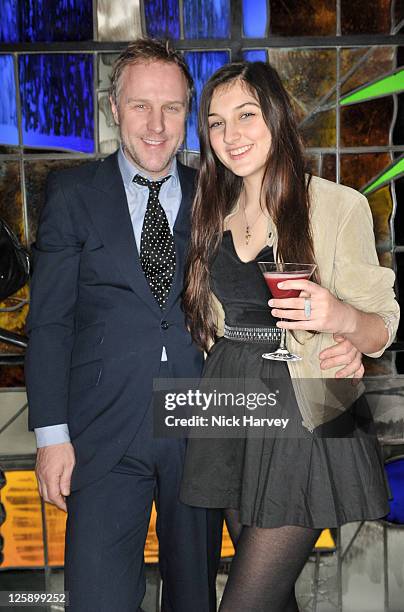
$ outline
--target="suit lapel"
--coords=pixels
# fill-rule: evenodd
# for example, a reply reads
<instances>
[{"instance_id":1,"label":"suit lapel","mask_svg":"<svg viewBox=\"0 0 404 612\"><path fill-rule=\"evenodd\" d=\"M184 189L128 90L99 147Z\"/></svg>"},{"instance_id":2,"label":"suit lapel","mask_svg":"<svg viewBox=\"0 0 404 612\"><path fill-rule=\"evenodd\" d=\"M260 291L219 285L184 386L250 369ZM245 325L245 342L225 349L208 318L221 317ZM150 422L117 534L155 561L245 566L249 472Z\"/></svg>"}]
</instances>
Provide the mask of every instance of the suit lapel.
<instances>
[{"instance_id":1,"label":"suit lapel","mask_svg":"<svg viewBox=\"0 0 404 612\"><path fill-rule=\"evenodd\" d=\"M96 174L92 186L81 188L86 191L85 202L93 223L96 228L105 247L109 250L112 259L134 291L142 300L161 317L161 312L160 308L153 296L142 269L134 235L124 187L118 164L117 155L115 154L105 159L100 165Z\"/></svg>"}]
</instances>

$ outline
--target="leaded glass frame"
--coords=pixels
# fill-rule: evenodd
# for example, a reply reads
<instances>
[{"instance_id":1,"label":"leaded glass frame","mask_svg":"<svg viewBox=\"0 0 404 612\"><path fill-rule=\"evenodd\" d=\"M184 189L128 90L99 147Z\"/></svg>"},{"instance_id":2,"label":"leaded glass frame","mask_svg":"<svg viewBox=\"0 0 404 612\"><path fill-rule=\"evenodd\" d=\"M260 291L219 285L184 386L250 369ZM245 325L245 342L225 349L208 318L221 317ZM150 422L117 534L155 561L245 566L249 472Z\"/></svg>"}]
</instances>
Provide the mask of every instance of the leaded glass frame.
<instances>
[{"instance_id":1,"label":"leaded glass frame","mask_svg":"<svg viewBox=\"0 0 404 612\"><path fill-rule=\"evenodd\" d=\"M291 69L286 86L296 84L296 105L309 141L307 152L314 171L336 181L349 182L348 167L357 167L358 177L370 158L375 169L374 176L363 175L365 183L352 185L357 188L371 190L376 180L387 185L368 194L374 211L382 221L377 223L379 253L384 265L396 266L395 254L404 251L397 191L402 195L404 142L403 115L403 95L399 87L395 93L357 104L347 105L347 93L344 89L348 73L354 74L355 63L384 78L401 72L404 62L404 16L399 3L394 0L390 3L389 17L381 13L382 0L377 0L368 21L369 35L362 32L352 11L348 12L346 0L324 0L310 5L313 13L320 4L325 11L325 22L311 27L301 11L292 25L282 17L283 8L277 0L260 0L261 19L267 10L265 32L248 25L243 16L243 10L254 4L245 0L235 0L229 3L230 11L228 29L229 37L185 38L184 0L178 0L178 36L173 45L185 53L226 52L231 61L245 57L288 58L283 64ZM118 141L107 99L107 73L114 55L125 46L125 38L148 32L147 9L152 3L145 0L93 0L93 40L78 40L30 43L13 41L0 43L0 59L6 56L12 57L16 86L17 133L22 142L21 101L19 91L19 63L22 56L57 54L85 54L92 58L93 74L92 91L94 152L43 150L0 144L0 166L7 177L8 163L18 168L19 183L13 196L9 195L0 205L0 214L11 217L10 207L22 206L18 230L22 238L29 244L34 238L39 198L33 196L32 169L42 165L46 168L102 157L115 150ZM367 106L374 105L374 116L391 116L389 133L377 139L376 128L372 129L373 141L362 144L358 133L350 133L347 127L352 121L366 125ZM321 114L308 109L313 100L309 100L314 81L309 78L306 90L298 82L300 69L308 57L312 65L324 57L323 83L317 70L319 101L325 108ZM0 314L0 325L22 332L25 313ZM191 146L182 151L182 158L192 165L196 165L198 154L193 136ZM393 348L404 349L404 327L399 334L399 342ZM298 10L295 0L288 3L290 10ZM1 0L11 6L17 6L16 0ZM10 355L10 349L2 345L3 355ZM367 58L373 54L376 58L371 67ZM390 204L386 205L386 189L390 191ZM361 89L366 81L349 90ZM346 69L348 61L354 62ZM293 72L293 65L300 68Z\"/></svg>"}]
</instances>

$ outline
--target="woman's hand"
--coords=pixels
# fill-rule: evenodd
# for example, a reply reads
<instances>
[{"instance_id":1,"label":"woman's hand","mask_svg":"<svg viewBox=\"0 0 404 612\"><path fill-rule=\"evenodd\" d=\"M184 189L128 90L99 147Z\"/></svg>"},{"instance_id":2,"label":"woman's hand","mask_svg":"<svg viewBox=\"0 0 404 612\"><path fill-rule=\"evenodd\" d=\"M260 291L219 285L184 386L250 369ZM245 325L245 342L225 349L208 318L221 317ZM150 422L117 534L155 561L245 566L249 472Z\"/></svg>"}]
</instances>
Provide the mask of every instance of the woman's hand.
<instances>
[{"instance_id":1,"label":"woman's hand","mask_svg":"<svg viewBox=\"0 0 404 612\"><path fill-rule=\"evenodd\" d=\"M275 317L287 320L277 322L277 327L292 330L300 330L315 331L339 334L354 333L356 325L356 309L342 302L328 291L317 284L308 280L288 280L278 283L278 289L291 289L300 290L300 296L295 298L271 299L268 303L272 308L271 313Z\"/></svg>"}]
</instances>

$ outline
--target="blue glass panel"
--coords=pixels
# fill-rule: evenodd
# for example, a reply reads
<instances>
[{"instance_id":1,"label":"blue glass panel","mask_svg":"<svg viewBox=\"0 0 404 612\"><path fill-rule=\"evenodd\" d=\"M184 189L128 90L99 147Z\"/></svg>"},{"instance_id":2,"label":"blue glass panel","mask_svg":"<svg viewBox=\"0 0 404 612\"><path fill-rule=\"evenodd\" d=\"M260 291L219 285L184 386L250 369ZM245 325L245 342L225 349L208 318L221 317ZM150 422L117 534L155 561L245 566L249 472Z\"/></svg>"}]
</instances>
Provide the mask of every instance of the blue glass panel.
<instances>
[{"instance_id":1,"label":"blue glass panel","mask_svg":"<svg viewBox=\"0 0 404 612\"><path fill-rule=\"evenodd\" d=\"M19 31L18 8L18 0L0 0L0 42L19 42Z\"/></svg>"},{"instance_id":2,"label":"blue glass panel","mask_svg":"<svg viewBox=\"0 0 404 612\"><path fill-rule=\"evenodd\" d=\"M243 0L242 4L243 6L243 28L244 36L254 38L265 37L267 32L267 20L268 22L267 0Z\"/></svg>"},{"instance_id":3,"label":"blue glass panel","mask_svg":"<svg viewBox=\"0 0 404 612\"><path fill-rule=\"evenodd\" d=\"M16 91L14 73L13 57L9 55L0 55L0 73L1 77L0 100L0 143L10 145L18 145L18 135L16 101Z\"/></svg>"},{"instance_id":4,"label":"blue glass panel","mask_svg":"<svg viewBox=\"0 0 404 612\"><path fill-rule=\"evenodd\" d=\"M268 61L267 52L264 50L247 50L243 52L243 58L247 61L253 62L258 61L266 62Z\"/></svg>"},{"instance_id":5,"label":"blue glass panel","mask_svg":"<svg viewBox=\"0 0 404 612\"><path fill-rule=\"evenodd\" d=\"M187 127L187 149L192 150L199 150L199 142L197 132L197 106L199 103L200 95L204 84L209 77L221 66L229 62L229 53L224 51L219 51L215 52L188 52L184 54L195 83L196 99L194 98L192 104L192 112L188 118Z\"/></svg>"},{"instance_id":6,"label":"blue glass panel","mask_svg":"<svg viewBox=\"0 0 404 612\"><path fill-rule=\"evenodd\" d=\"M199 0L187 0L184 3L184 34L185 38L228 38L230 35L230 0L205 0L202 2Z\"/></svg>"},{"instance_id":7,"label":"blue glass panel","mask_svg":"<svg viewBox=\"0 0 404 612\"><path fill-rule=\"evenodd\" d=\"M23 144L27 146L38 146L50 148L62 148L91 153L94 149L93 130L93 56L88 54L38 54L19 56L19 66L22 118Z\"/></svg>"},{"instance_id":8,"label":"blue glass panel","mask_svg":"<svg viewBox=\"0 0 404 612\"><path fill-rule=\"evenodd\" d=\"M392 498L389 502L390 508L390 513L384 518L388 521L402 525L404 525L404 457L399 457L386 463L385 462L385 467L390 489L391 490Z\"/></svg>"},{"instance_id":9,"label":"blue glass panel","mask_svg":"<svg viewBox=\"0 0 404 612\"><path fill-rule=\"evenodd\" d=\"M180 36L179 5L178 0L144 0L144 7L147 35L158 38L166 38L166 37L178 39Z\"/></svg>"},{"instance_id":10,"label":"blue glass panel","mask_svg":"<svg viewBox=\"0 0 404 612\"><path fill-rule=\"evenodd\" d=\"M88 40L93 38L93 21L92 0L23 0L21 4L21 25L24 41L31 42L72 41Z\"/></svg>"}]
</instances>

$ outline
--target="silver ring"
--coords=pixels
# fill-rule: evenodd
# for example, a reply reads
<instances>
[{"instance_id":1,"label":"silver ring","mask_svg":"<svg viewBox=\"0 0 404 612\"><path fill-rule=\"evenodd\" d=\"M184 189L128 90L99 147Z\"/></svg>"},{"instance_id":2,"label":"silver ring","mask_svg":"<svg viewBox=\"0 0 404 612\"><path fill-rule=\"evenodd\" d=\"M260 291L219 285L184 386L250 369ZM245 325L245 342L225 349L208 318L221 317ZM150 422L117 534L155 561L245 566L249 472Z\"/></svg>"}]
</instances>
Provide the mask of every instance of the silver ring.
<instances>
[{"instance_id":1,"label":"silver ring","mask_svg":"<svg viewBox=\"0 0 404 612\"><path fill-rule=\"evenodd\" d=\"M305 299L304 297L304 313L307 320L310 319L311 315L311 299L306 297Z\"/></svg>"}]
</instances>

